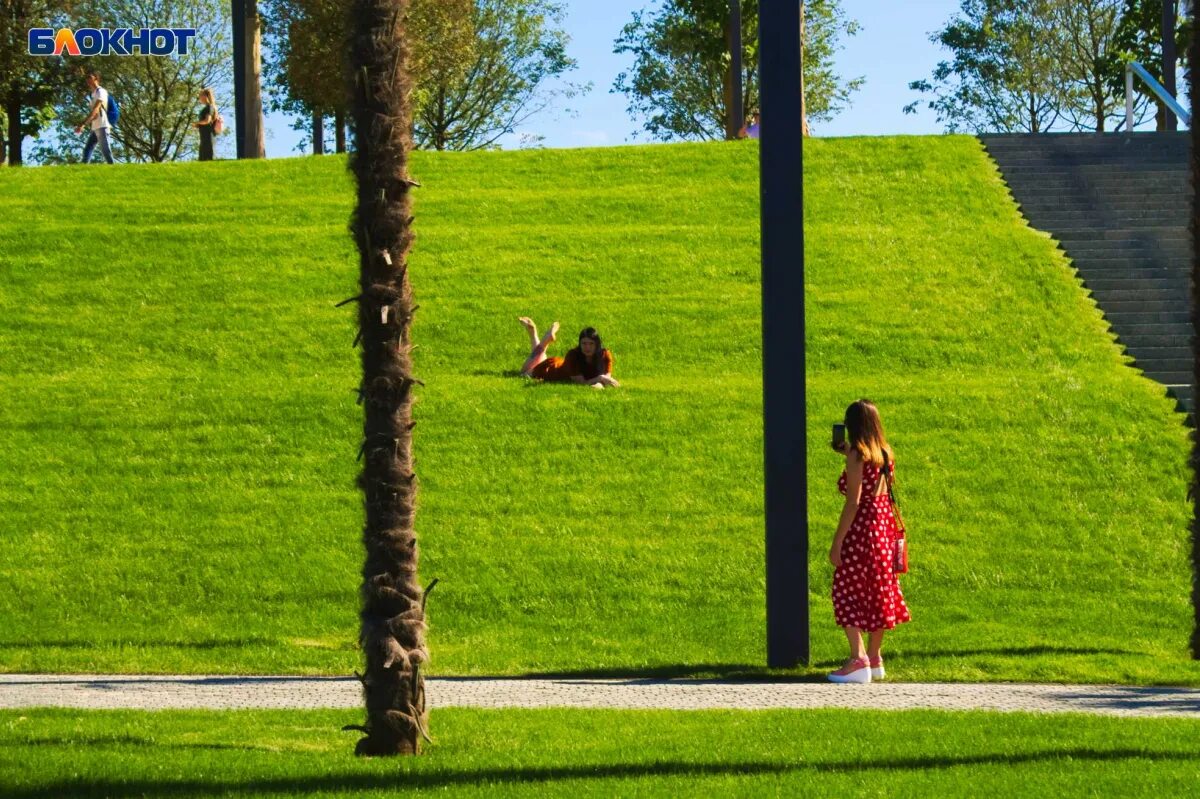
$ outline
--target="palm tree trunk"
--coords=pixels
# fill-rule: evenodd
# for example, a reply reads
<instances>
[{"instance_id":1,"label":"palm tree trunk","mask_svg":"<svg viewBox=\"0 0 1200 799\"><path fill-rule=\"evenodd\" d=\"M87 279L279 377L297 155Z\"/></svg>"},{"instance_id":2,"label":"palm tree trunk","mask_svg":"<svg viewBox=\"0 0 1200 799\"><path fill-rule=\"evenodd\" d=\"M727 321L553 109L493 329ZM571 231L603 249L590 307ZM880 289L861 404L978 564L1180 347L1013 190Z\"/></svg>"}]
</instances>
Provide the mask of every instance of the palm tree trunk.
<instances>
[{"instance_id":1,"label":"palm tree trunk","mask_svg":"<svg viewBox=\"0 0 1200 799\"><path fill-rule=\"evenodd\" d=\"M1193 516L1191 530L1192 599L1194 618L1190 644L1193 658L1200 661L1200 438L1197 434L1195 406L1193 412L1191 467L1192 471L1190 495L1193 502ZM1192 241L1192 319L1195 336L1200 337L1200 248L1196 239L1200 236L1200 125L1193 124L1191 132L1191 159L1193 194ZM1194 66L1188 70L1189 97L1192 108L1200 108L1200 94L1195 65L1200 64L1200 37L1194 27L1191 38L1189 63ZM1200 385L1200 338L1193 338L1193 393Z\"/></svg>"},{"instance_id":2,"label":"palm tree trunk","mask_svg":"<svg viewBox=\"0 0 1200 799\"><path fill-rule=\"evenodd\" d=\"M425 639L424 592L417 579L418 550L414 530L416 484L411 449L411 391L417 382L412 375L410 325L414 309L405 260L412 243L410 190L415 184L407 175L407 155L412 145L408 54L405 21L409 0L355 0L351 6L351 65L354 78L352 114L355 148L349 162L357 184L357 204L351 223L360 253L359 318L363 376L359 397L364 407L363 469L358 480L365 502L364 548L360 642L365 658L364 690L367 719L355 752L361 755L415 754L428 726L422 666L429 660Z\"/></svg>"}]
</instances>

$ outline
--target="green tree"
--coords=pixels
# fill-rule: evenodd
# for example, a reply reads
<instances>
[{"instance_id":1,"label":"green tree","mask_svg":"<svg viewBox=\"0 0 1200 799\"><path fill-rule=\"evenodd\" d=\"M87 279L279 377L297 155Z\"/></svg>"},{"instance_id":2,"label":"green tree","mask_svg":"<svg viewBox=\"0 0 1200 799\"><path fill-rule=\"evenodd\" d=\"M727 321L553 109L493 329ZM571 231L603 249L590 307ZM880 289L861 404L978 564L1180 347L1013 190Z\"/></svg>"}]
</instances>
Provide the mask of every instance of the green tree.
<instances>
[{"instance_id":1,"label":"green tree","mask_svg":"<svg viewBox=\"0 0 1200 799\"><path fill-rule=\"evenodd\" d=\"M344 123L350 100L346 87L348 76L348 57L342 45L346 40L349 22L345 0L264 0L260 4L269 45L269 55L264 65L271 108L311 121L310 137L314 155L323 153L324 119L333 114L339 152L344 151Z\"/></svg>"},{"instance_id":2,"label":"green tree","mask_svg":"<svg viewBox=\"0 0 1200 799\"><path fill-rule=\"evenodd\" d=\"M76 7L75 26L104 27L110 20L135 20L137 24L195 28L198 32L186 55L159 56L141 55L112 55L70 59L70 81L58 91L53 103L55 120L35 143L34 156L40 163L70 163L78 160L82 140L72 129L86 116L87 104L83 78L88 69L100 71L103 85L120 104L120 120L112 129L114 157L123 161L160 162L192 158L198 153L199 139L193 123L199 90L211 86L218 98L229 96L232 54L230 5L224 0L80 0Z\"/></svg>"},{"instance_id":3,"label":"green tree","mask_svg":"<svg viewBox=\"0 0 1200 799\"><path fill-rule=\"evenodd\" d=\"M54 119L54 101L63 91L70 79L66 60L61 57L32 56L28 54L28 30L32 27L63 27L74 4L49 0L0 0L0 116L4 120L0 132L0 164L20 165L24 162L23 143L25 137L37 137Z\"/></svg>"},{"instance_id":4,"label":"green tree","mask_svg":"<svg viewBox=\"0 0 1200 799\"><path fill-rule=\"evenodd\" d=\"M730 98L728 91L730 57L727 40L729 9L728 0L668 0L655 9L635 12L614 44L614 53L633 55L633 68L619 74L612 89L629 97L628 112L633 118L643 120L643 130L658 140L732 138ZM834 58L843 36L855 35L859 25L845 16L839 0L805 0L804 7L803 71L806 120L827 121L850 102L850 96L864 83L862 78L844 80L835 70ZM742 117L746 117L758 104L758 0L741 0L742 36Z\"/></svg>"},{"instance_id":5,"label":"green tree","mask_svg":"<svg viewBox=\"0 0 1200 799\"><path fill-rule=\"evenodd\" d=\"M1059 36L1054 22L1052 0L962 0L959 13L940 31L933 34L930 40L953 52L953 61L941 61L934 69L932 81L920 80L910 83L910 88L930 97L927 104L949 131L1047 132L1060 118L1065 96L1057 70ZM904 107L905 113L915 113L919 100Z\"/></svg>"},{"instance_id":6,"label":"green tree","mask_svg":"<svg viewBox=\"0 0 1200 799\"><path fill-rule=\"evenodd\" d=\"M1057 49L1059 56L1056 66L1062 83L1062 113L1072 129L1090 129L1104 133L1109 123L1123 118L1123 102L1113 89L1112 74L1123 69L1118 49L1117 37L1121 14L1122 0L1055 0L1049 8L1059 44Z\"/></svg>"},{"instance_id":7,"label":"green tree","mask_svg":"<svg viewBox=\"0 0 1200 799\"><path fill-rule=\"evenodd\" d=\"M362 453L363 467L358 481L364 495L364 564L362 569L360 642L365 658L364 687L367 721L350 727L366 733L357 743L356 754L373 756L417 753L428 722L422 668L429 658L425 637L425 596L417 579L418 551L414 528L416 485L412 455L411 393L418 381L413 377L410 330L414 308L406 261L413 240L410 191L414 184L407 174L412 88L407 68L411 39L406 30L408 0L353 0L349 45L351 73L357 77L351 108L355 134L350 166L357 185L357 202L350 226L359 248L360 293L357 299L362 371L360 398L364 408Z\"/></svg>"},{"instance_id":8,"label":"green tree","mask_svg":"<svg viewBox=\"0 0 1200 799\"><path fill-rule=\"evenodd\" d=\"M1114 43L1118 53L1112 64L1108 85L1115 96L1123 103L1125 95L1124 62L1129 59L1141 63L1156 80L1163 83L1162 58L1162 0L1123 0L1123 8ZM1180 9L1180 2L1175 2L1177 25L1175 33L1176 51L1185 69L1190 62L1189 49L1192 27L1191 15L1184 13L1191 8ZM1155 97L1149 98L1149 90L1135 82L1135 89L1142 100L1152 103L1156 113L1157 130L1165 129L1165 106Z\"/></svg>"},{"instance_id":9,"label":"green tree","mask_svg":"<svg viewBox=\"0 0 1200 799\"><path fill-rule=\"evenodd\" d=\"M345 150L344 127L350 103L348 55L339 43L345 41L349 23L345 0L264 0L262 4L270 47L266 67L271 108L303 118L297 129L311 121L310 140L315 154L323 152L322 139L325 118L333 115L337 152ZM414 86L414 107L420 109L429 99L433 87L448 85L462 76L474 55L473 0L412 0L406 13L412 45L409 70Z\"/></svg>"},{"instance_id":10,"label":"green tree","mask_svg":"<svg viewBox=\"0 0 1200 799\"><path fill-rule=\"evenodd\" d=\"M413 135L418 146L439 150L470 150L494 147L499 139L547 108L558 98L571 99L591 87L565 83L553 89L548 85L576 67L576 62L566 54L569 37L562 29L563 5L553 0L474 0L470 26L474 38L467 49L458 41L455 52L469 56L464 62L456 58L424 62L428 71L423 77Z\"/></svg>"}]
</instances>

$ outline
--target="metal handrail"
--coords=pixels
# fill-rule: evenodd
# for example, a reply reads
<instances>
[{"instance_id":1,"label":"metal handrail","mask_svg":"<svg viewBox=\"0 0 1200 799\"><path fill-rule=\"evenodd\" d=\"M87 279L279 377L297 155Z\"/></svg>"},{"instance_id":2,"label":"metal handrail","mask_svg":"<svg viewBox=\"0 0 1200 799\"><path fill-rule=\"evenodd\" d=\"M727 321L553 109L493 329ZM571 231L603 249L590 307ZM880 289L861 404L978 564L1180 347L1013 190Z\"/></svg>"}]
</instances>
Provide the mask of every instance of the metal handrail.
<instances>
[{"instance_id":1,"label":"metal handrail","mask_svg":"<svg viewBox=\"0 0 1200 799\"><path fill-rule=\"evenodd\" d=\"M1190 127L1191 123L1191 114L1182 107L1177 101L1139 62L1131 61L1126 64L1125 82L1126 114L1125 128L1127 133L1132 133L1134 121L1133 78L1135 73L1167 107L1181 120Z\"/></svg>"}]
</instances>

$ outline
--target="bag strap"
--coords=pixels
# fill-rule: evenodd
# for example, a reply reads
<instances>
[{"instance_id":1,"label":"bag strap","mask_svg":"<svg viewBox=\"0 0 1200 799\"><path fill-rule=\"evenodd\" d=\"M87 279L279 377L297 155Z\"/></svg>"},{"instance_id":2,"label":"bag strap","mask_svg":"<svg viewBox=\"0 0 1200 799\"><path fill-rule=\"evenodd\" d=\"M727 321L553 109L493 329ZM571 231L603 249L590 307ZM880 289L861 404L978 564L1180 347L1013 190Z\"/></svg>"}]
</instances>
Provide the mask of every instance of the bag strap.
<instances>
[{"instance_id":1,"label":"bag strap","mask_svg":"<svg viewBox=\"0 0 1200 799\"><path fill-rule=\"evenodd\" d=\"M896 518L898 531L901 536L905 535L906 529L901 512L895 497L891 472L888 452L884 449L882 453L883 457L882 476L886 483L888 495L892 506L893 512Z\"/></svg>"}]
</instances>

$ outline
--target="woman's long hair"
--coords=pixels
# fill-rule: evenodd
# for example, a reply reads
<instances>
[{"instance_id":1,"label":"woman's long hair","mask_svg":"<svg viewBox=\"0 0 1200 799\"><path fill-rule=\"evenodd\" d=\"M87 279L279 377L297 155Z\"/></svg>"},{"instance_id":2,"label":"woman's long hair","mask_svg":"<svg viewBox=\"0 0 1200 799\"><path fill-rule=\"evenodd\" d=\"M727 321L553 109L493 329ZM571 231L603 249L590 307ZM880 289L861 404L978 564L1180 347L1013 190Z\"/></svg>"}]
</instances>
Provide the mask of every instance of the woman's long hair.
<instances>
[{"instance_id":1,"label":"woman's long hair","mask_svg":"<svg viewBox=\"0 0 1200 799\"><path fill-rule=\"evenodd\" d=\"M585 339L590 339L595 342L596 348L593 356L593 360L590 364L582 351L582 347L578 345L571 352L579 360L582 376L589 380L594 378L603 372L606 352L600 336L594 327L588 327L581 331L578 338L580 342Z\"/></svg>"},{"instance_id":2,"label":"woman's long hair","mask_svg":"<svg viewBox=\"0 0 1200 799\"><path fill-rule=\"evenodd\" d=\"M877 466L882 466L884 451L890 460L894 460L891 448L887 442L878 409L870 400L861 399L849 405L844 416L850 447L858 452L865 463L869 462Z\"/></svg>"},{"instance_id":3,"label":"woman's long hair","mask_svg":"<svg viewBox=\"0 0 1200 799\"><path fill-rule=\"evenodd\" d=\"M213 91L209 88L203 88L200 93L203 96L207 96L207 104L211 106L214 114L217 113L218 109Z\"/></svg>"}]
</instances>

